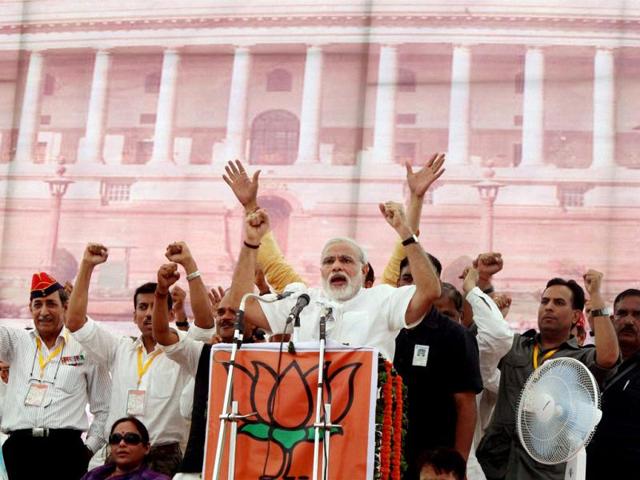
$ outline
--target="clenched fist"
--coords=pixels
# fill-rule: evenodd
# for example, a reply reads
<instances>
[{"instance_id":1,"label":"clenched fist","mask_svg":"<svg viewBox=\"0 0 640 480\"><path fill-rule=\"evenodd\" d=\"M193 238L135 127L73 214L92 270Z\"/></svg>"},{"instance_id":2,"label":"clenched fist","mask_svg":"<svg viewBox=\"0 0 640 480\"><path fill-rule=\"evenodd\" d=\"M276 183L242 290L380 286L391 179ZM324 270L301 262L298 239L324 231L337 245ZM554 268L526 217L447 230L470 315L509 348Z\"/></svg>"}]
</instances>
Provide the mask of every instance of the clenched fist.
<instances>
[{"instance_id":1,"label":"clenched fist","mask_svg":"<svg viewBox=\"0 0 640 480\"><path fill-rule=\"evenodd\" d=\"M490 277L502 270L504 264L501 253L495 252L481 253L472 264L478 270L480 277L486 280L492 278Z\"/></svg>"},{"instance_id":2,"label":"clenched fist","mask_svg":"<svg viewBox=\"0 0 640 480\"><path fill-rule=\"evenodd\" d=\"M380 211L389 225L391 225L398 233L402 233L399 229L408 229L407 221L403 207L400 203L390 201L383 203L379 204Z\"/></svg>"},{"instance_id":3,"label":"clenched fist","mask_svg":"<svg viewBox=\"0 0 640 480\"><path fill-rule=\"evenodd\" d=\"M158 271L157 277L158 285L156 291L163 295L167 295L169 292L169 288L174 284L175 284L180 277L180 275L177 269L177 264L172 263L162 265Z\"/></svg>"},{"instance_id":4,"label":"clenched fist","mask_svg":"<svg viewBox=\"0 0 640 480\"><path fill-rule=\"evenodd\" d=\"M270 230L269 217L265 209L260 208L255 211L246 215L245 222L245 238L246 242L252 245L259 245L263 236Z\"/></svg>"},{"instance_id":5,"label":"clenched fist","mask_svg":"<svg viewBox=\"0 0 640 480\"><path fill-rule=\"evenodd\" d=\"M89 243L85 249L83 256L82 261L83 262L92 266L98 265L107 261L108 257L108 249L104 245L96 243Z\"/></svg>"}]
</instances>

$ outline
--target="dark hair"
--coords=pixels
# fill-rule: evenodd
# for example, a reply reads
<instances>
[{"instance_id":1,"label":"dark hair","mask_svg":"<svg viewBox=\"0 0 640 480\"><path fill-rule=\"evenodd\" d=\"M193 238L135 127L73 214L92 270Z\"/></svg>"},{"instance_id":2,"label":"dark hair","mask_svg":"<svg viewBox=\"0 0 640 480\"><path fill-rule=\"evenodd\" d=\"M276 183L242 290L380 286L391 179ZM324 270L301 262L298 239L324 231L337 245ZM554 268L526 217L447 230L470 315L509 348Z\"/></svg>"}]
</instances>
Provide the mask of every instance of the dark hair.
<instances>
[{"instance_id":1,"label":"dark hair","mask_svg":"<svg viewBox=\"0 0 640 480\"><path fill-rule=\"evenodd\" d=\"M67 304L69 300L69 293L63 288L57 290L59 294L60 299L63 306Z\"/></svg>"},{"instance_id":2,"label":"dark hair","mask_svg":"<svg viewBox=\"0 0 640 480\"><path fill-rule=\"evenodd\" d=\"M427 252L426 253L434 268L438 277L440 277L442 270L442 265L440 261L435 257ZM406 267L409 265L409 261L407 257L405 257L401 260L399 268L400 272Z\"/></svg>"},{"instance_id":3,"label":"dark hair","mask_svg":"<svg viewBox=\"0 0 640 480\"><path fill-rule=\"evenodd\" d=\"M457 290L455 286L449 283L445 282L441 282L441 290L442 292L441 297L447 296L453 302L455 307L458 312L463 312L463 298L461 293Z\"/></svg>"},{"instance_id":4,"label":"dark hair","mask_svg":"<svg viewBox=\"0 0 640 480\"><path fill-rule=\"evenodd\" d=\"M572 294L572 308L576 310L584 310L585 298L584 290L573 280L567 280L560 278L553 278L546 283L545 291L549 287L558 285L568 287Z\"/></svg>"},{"instance_id":5,"label":"dark hair","mask_svg":"<svg viewBox=\"0 0 640 480\"><path fill-rule=\"evenodd\" d=\"M142 439L142 444L148 445L150 440L149 433L145 425L138 419L129 415L128 417L123 417L115 421L112 426L110 431L110 435L112 434L117 426L122 423L129 422L133 423L138 431Z\"/></svg>"},{"instance_id":6,"label":"dark hair","mask_svg":"<svg viewBox=\"0 0 640 480\"><path fill-rule=\"evenodd\" d=\"M458 480L464 480L466 472L466 463L463 457L457 450L449 448L436 448L438 449L424 451L419 457L419 473L425 466L431 466L436 474L451 473Z\"/></svg>"},{"instance_id":7,"label":"dark hair","mask_svg":"<svg viewBox=\"0 0 640 480\"><path fill-rule=\"evenodd\" d=\"M640 290L632 288L623 291L616 296L614 302L614 310L619 302L628 297L640 297Z\"/></svg>"},{"instance_id":8,"label":"dark hair","mask_svg":"<svg viewBox=\"0 0 640 480\"><path fill-rule=\"evenodd\" d=\"M367 262L368 269L367 273L365 277L365 282L370 282L372 285L375 281L375 273L373 268L371 264Z\"/></svg>"},{"instance_id":9,"label":"dark hair","mask_svg":"<svg viewBox=\"0 0 640 480\"><path fill-rule=\"evenodd\" d=\"M135 291L133 297L134 305L134 309L137 309L137 298L138 294L155 293L157 287L157 283L153 282L148 282L138 287ZM168 295L168 309L171 310L173 305L173 301L172 300L171 295Z\"/></svg>"}]
</instances>

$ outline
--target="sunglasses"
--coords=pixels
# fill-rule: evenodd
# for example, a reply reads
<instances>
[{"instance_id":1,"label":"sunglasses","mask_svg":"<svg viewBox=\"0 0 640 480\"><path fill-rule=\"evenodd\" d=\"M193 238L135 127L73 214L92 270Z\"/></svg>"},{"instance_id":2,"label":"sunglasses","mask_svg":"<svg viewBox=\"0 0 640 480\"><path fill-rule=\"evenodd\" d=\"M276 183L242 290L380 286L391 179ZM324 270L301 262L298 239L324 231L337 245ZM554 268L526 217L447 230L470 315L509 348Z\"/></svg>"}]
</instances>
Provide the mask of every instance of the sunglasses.
<instances>
[{"instance_id":1,"label":"sunglasses","mask_svg":"<svg viewBox=\"0 0 640 480\"><path fill-rule=\"evenodd\" d=\"M119 433L115 433L110 435L109 440L109 445L115 445L119 444L123 439L126 445L137 445L142 443L142 438L138 433L128 432L123 435Z\"/></svg>"}]
</instances>

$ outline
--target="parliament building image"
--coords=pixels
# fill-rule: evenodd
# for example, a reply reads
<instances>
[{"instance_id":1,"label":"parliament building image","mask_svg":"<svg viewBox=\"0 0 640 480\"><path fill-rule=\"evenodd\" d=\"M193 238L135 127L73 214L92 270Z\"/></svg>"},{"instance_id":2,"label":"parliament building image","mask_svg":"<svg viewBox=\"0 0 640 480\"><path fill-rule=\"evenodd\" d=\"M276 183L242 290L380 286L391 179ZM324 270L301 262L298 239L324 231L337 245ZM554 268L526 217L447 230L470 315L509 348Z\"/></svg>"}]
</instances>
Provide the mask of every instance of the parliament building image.
<instances>
[{"instance_id":1,"label":"parliament building image","mask_svg":"<svg viewBox=\"0 0 640 480\"><path fill-rule=\"evenodd\" d=\"M250 172L261 169L260 204L269 210L275 235L289 263L312 284L318 279L319 251L330 236L351 236L367 248L377 275L381 274L396 240L378 213L378 202L406 199L405 162L420 166L435 152L447 152L446 171L423 207L420 242L443 262L445 280L457 280L468 255L497 250L509 260L496 283L519 298L510 322L534 322L536 297L550 276L579 277L589 265L605 272L607 293L633 282L640 263L636 254L640 220L640 9L629 2L565 1L362 1L230 0L169 2L0 0L0 303L0 316L19 315L32 271L49 268L59 281L73 280L86 243L94 240L110 247L110 260L96 272L91 308L103 318L130 319L132 287L154 279L167 244L180 239L189 243L207 284L228 286L240 246L242 210L221 177L227 160L241 159Z\"/></svg>"}]
</instances>

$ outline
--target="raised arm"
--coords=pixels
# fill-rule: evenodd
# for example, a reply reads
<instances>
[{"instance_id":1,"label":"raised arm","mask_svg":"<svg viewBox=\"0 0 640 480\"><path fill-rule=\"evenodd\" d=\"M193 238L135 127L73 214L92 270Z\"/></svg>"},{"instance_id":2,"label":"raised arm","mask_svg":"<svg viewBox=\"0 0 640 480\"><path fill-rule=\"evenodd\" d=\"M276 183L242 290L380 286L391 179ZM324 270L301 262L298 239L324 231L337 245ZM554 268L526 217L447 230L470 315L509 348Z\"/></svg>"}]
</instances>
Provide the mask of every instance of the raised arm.
<instances>
[{"instance_id":1,"label":"raised arm","mask_svg":"<svg viewBox=\"0 0 640 480\"><path fill-rule=\"evenodd\" d=\"M258 209L257 198L257 194L259 186L259 176L261 171L257 170L250 179L243 165L239 160L235 160L235 162L229 161L225 168L226 174L223 174L223 180L227 183L238 200L243 205L246 214L251 213Z\"/></svg>"},{"instance_id":2,"label":"raised arm","mask_svg":"<svg viewBox=\"0 0 640 480\"><path fill-rule=\"evenodd\" d=\"M207 289L203 281L195 260L185 242L175 242L167 246L165 254L166 258L172 262L179 264L184 268L188 284L192 310L194 315L194 322L197 327L205 329L210 329L214 327L214 317L208 295Z\"/></svg>"},{"instance_id":3,"label":"raised arm","mask_svg":"<svg viewBox=\"0 0 640 480\"><path fill-rule=\"evenodd\" d=\"M425 194L433 184L445 171L443 167L445 159L444 154L436 153L430 159L419 171L414 172L410 163L405 163L407 184L410 192L409 201L407 209L407 220L410 229L417 234L419 230L420 221ZM386 266L382 275L382 282L395 287L397 283L400 272L400 263L406 254L400 240L395 244L393 252Z\"/></svg>"},{"instance_id":4,"label":"raised arm","mask_svg":"<svg viewBox=\"0 0 640 480\"><path fill-rule=\"evenodd\" d=\"M263 271L269 284L274 287L276 291L282 292L287 284L304 281L286 261L271 231L269 231L263 238L258 254L257 263ZM245 215L252 213L258 208L257 197L259 186L259 179L260 169L250 178L241 162L237 160L233 162L229 162L225 168L226 173L223 178L245 210Z\"/></svg>"},{"instance_id":5,"label":"raised arm","mask_svg":"<svg viewBox=\"0 0 640 480\"><path fill-rule=\"evenodd\" d=\"M89 285L94 268L100 264L106 262L108 255L108 250L105 246L95 243L89 243L85 249L75 284L72 290L67 311L65 323L67 328L72 332L79 330L86 322L87 314Z\"/></svg>"},{"instance_id":6,"label":"raised arm","mask_svg":"<svg viewBox=\"0 0 640 480\"><path fill-rule=\"evenodd\" d=\"M236 309L239 305L243 294L254 292L254 275L258 250L262 238L269 229L269 219L265 210L259 209L246 216L244 227L244 239L233 275L231 287L228 293L230 305ZM270 330L267 319L257 301L249 299L245 306L245 318L250 322L258 327Z\"/></svg>"},{"instance_id":7,"label":"raised arm","mask_svg":"<svg viewBox=\"0 0 640 480\"><path fill-rule=\"evenodd\" d=\"M413 276L416 289L407 308L405 315L405 321L407 325L420 321L428 311L435 300L439 298L441 293L440 282L434 268L421 245L416 241L406 244L405 248ZM387 222L396 232L402 241L411 239L414 233L409 226L402 207L399 203L389 202L379 205L380 210Z\"/></svg>"},{"instance_id":8,"label":"raised arm","mask_svg":"<svg viewBox=\"0 0 640 480\"><path fill-rule=\"evenodd\" d=\"M605 315L593 316L593 325L596 338L596 363L603 368L611 368L616 365L620 357L619 346L615 330L609 316ZM601 293L601 286L603 274L590 268L583 276L585 287L590 297L591 315L595 311L604 309L606 305Z\"/></svg>"},{"instance_id":9,"label":"raised arm","mask_svg":"<svg viewBox=\"0 0 640 480\"><path fill-rule=\"evenodd\" d=\"M173 304L172 308L174 313L175 321L177 326L185 326L188 330L188 317L186 313L185 305L187 294L187 292L178 285L175 285L171 290L171 296Z\"/></svg>"},{"instance_id":10,"label":"raised arm","mask_svg":"<svg viewBox=\"0 0 640 480\"><path fill-rule=\"evenodd\" d=\"M477 334L476 338L478 346L480 371L485 388L495 376L499 362L510 349L513 341L513 332L505 321L495 301L477 287L479 279L479 271L472 266L465 269L463 287L465 298L469 303L473 311L473 318L477 328Z\"/></svg>"},{"instance_id":11,"label":"raised arm","mask_svg":"<svg viewBox=\"0 0 640 480\"><path fill-rule=\"evenodd\" d=\"M157 276L157 285L155 293L155 299L152 312L152 323L153 335L155 339L159 344L164 346L171 345L179 341L179 335L169 326L170 314L169 316L168 297L170 293L170 288L180 277L175 263L163 264L158 271Z\"/></svg>"}]
</instances>

